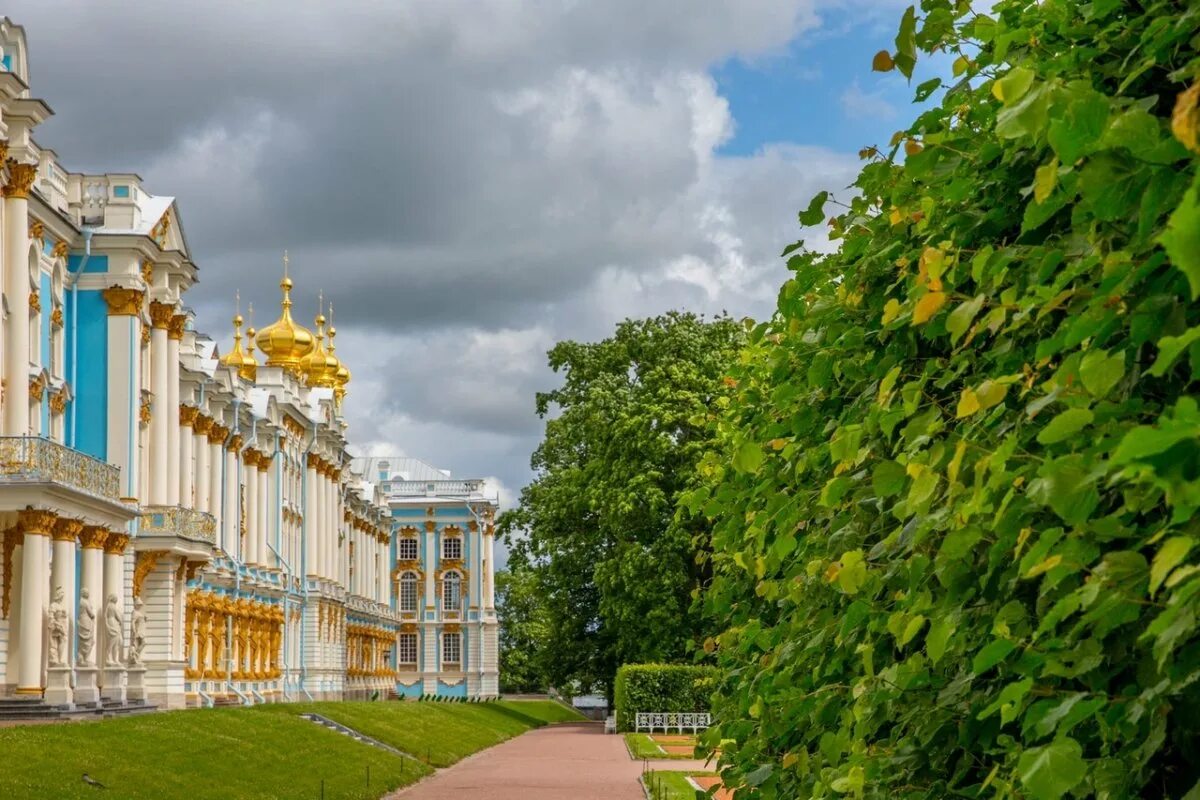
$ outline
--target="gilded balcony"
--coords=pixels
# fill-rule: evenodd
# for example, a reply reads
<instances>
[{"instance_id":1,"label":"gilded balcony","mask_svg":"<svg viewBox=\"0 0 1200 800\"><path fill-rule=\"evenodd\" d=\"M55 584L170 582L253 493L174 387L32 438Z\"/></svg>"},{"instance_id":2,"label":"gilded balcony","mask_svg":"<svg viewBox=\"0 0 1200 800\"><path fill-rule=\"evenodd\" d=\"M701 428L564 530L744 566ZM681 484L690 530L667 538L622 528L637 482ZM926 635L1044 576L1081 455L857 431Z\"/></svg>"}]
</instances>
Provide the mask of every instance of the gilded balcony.
<instances>
[{"instance_id":1,"label":"gilded balcony","mask_svg":"<svg viewBox=\"0 0 1200 800\"><path fill-rule=\"evenodd\" d=\"M212 546L216 545L216 519L207 513L188 508L176 506L143 506L140 523L139 538L156 537L173 537L204 545Z\"/></svg>"},{"instance_id":2,"label":"gilded balcony","mask_svg":"<svg viewBox=\"0 0 1200 800\"><path fill-rule=\"evenodd\" d=\"M0 436L0 484L59 484L100 499L120 502L119 468L47 438L32 436Z\"/></svg>"}]
</instances>

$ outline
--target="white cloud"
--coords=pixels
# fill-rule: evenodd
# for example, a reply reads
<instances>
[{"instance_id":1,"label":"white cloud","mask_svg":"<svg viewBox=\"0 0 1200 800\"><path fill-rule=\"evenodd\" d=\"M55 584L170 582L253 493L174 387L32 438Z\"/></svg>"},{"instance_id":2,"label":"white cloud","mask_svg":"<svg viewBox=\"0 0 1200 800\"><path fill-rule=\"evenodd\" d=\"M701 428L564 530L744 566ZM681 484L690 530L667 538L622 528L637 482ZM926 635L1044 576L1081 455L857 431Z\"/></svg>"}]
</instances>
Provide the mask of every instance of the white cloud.
<instances>
[{"instance_id":1,"label":"white cloud","mask_svg":"<svg viewBox=\"0 0 1200 800\"><path fill-rule=\"evenodd\" d=\"M843 92L840 97L840 103L845 114L852 119L878 119L889 120L895 118L898 110L885 98L884 93L880 91L870 92L863 90L858 81L854 80Z\"/></svg>"}]
</instances>

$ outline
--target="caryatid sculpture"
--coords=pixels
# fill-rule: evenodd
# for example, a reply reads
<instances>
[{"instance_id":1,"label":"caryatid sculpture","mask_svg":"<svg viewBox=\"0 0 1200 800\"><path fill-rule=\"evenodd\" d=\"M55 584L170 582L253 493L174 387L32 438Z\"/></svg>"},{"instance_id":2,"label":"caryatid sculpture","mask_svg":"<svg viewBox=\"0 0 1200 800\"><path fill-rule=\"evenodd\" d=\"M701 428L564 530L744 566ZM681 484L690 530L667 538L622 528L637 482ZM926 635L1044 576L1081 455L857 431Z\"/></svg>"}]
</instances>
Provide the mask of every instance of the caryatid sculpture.
<instances>
[{"instance_id":1,"label":"caryatid sculpture","mask_svg":"<svg viewBox=\"0 0 1200 800\"><path fill-rule=\"evenodd\" d=\"M105 662L107 667L120 667L122 663L123 638L122 613L116 593L109 593L105 608L106 651Z\"/></svg>"},{"instance_id":2,"label":"caryatid sculpture","mask_svg":"<svg viewBox=\"0 0 1200 800\"><path fill-rule=\"evenodd\" d=\"M80 600L78 610L76 627L78 638L77 661L80 666L92 666L92 653L95 642L95 611L90 601L89 590L84 586L80 591Z\"/></svg>"},{"instance_id":3,"label":"caryatid sculpture","mask_svg":"<svg viewBox=\"0 0 1200 800\"><path fill-rule=\"evenodd\" d=\"M66 667L67 644L69 632L69 612L64 601L64 591L62 585L55 588L52 601L49 607L49 651L48 662L50 667Z\"/></svg>"},{"instance_id":4,"label":"caryatid sculpture","mask_svg":"<svg viewBox=\"0 0 1200 800\"><path fill-rule=\"evenodd\" d=\"M131 635L128 662L130 666L142 666L142 654L145 644L145 614L143 610L143 603L140 597L134 597L134 609L131 622Z\"/></svg>"}]
</instances>

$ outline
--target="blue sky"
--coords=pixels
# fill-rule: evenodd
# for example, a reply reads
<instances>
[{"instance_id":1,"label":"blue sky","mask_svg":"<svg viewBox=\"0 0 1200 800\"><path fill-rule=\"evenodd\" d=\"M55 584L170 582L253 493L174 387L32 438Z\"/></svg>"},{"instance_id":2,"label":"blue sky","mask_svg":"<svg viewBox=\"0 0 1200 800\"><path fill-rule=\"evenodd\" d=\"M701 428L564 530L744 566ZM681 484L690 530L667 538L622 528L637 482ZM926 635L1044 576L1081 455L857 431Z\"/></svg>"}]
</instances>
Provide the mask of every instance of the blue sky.
<instances>
[{"instance_id":1,"label":"blue sky","mask_svg":"<svg viewBox=\"0 0 1200 800\"><path fill-rule=\"evenodd\" d=\"M938 65L927 62L919 63L912 85L897 72L883 74L870 71L871 59L880 49L894 50L894 37L901 13L899 8L874 11L864 19L861 11L850 8L824 14L818 27L804 31L781 52L747 61L736 57L713 68L711 73L728 104L735 123L735 135L721 147L720 154L735 156L751 155L771 143L792 142L852 153L869 144L885 147L894 131L905 128L918 112L912 101L916 85L934 73Z\"/></svg>"}]
</instances>

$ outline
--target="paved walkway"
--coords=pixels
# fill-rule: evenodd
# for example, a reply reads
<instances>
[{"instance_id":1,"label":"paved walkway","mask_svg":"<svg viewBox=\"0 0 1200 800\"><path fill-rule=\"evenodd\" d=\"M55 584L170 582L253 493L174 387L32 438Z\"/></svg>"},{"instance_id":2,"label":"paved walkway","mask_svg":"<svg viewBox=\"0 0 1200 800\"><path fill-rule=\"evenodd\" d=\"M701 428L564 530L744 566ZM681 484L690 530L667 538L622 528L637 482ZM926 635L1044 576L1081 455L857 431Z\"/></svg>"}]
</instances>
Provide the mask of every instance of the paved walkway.
<instances>
[{"instance_id":1,"label":"paved walkway","mask_svg":"<svg viewBox=\"0 0 1200 800\"><path fill-rule=\"evenodd\" d=\"M483 796L490 800L642 800L644 796L639 783L643 762L630 759L622 735L604 734L603 723L566 723L536 729L467 758L421 782L391 795L388 800L461 800L465 797ZM649 762L650 769L697 770L705 768L700 761L666 760Z\"/></svg>"}]
</instances>

